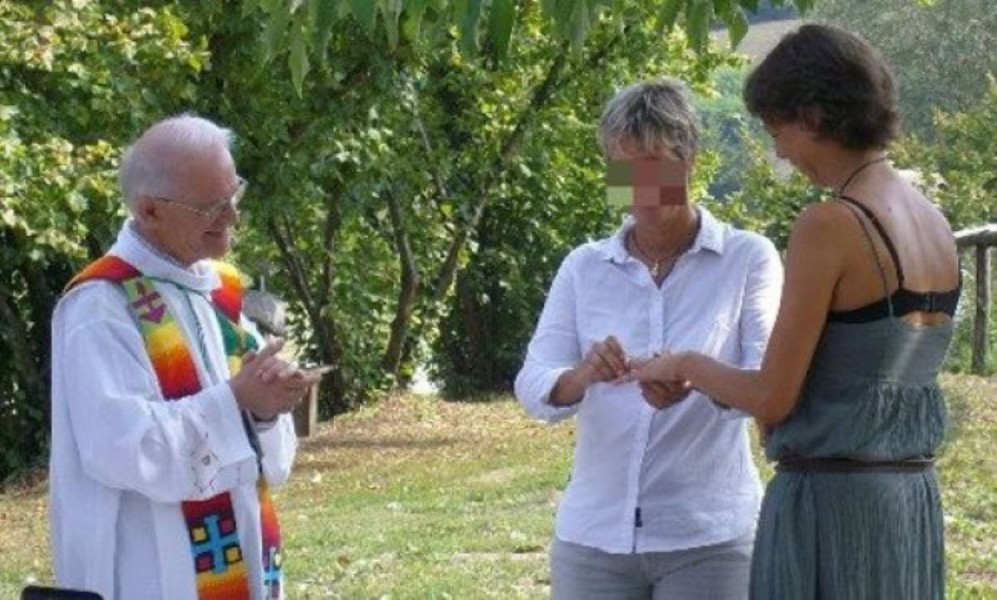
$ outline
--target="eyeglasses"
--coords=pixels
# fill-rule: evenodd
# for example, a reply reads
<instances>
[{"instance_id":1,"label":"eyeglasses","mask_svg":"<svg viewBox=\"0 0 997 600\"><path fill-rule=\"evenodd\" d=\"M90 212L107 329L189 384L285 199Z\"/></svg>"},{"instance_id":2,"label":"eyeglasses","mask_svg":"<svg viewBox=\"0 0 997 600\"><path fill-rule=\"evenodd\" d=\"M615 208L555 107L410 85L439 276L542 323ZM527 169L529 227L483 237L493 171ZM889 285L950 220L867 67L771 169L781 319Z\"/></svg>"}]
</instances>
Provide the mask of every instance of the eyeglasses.
<instances>
[{"instance_id":1,"label":"eyeglasses","mask_svg":"<svg viewBox=\"0 0 997 600\"><path fill-rule=\"evenodd\" d=\"M199 216L203 218L214 220L227 209L234 211L238 211L238 205L245 193L248 183L244 178L238 176L238 181L236 189L230 197L219 201L206 208L198 208L181 201L164 197L156 196L150 196L155 200L175 205Z\"/></svg>"}]
</instances>

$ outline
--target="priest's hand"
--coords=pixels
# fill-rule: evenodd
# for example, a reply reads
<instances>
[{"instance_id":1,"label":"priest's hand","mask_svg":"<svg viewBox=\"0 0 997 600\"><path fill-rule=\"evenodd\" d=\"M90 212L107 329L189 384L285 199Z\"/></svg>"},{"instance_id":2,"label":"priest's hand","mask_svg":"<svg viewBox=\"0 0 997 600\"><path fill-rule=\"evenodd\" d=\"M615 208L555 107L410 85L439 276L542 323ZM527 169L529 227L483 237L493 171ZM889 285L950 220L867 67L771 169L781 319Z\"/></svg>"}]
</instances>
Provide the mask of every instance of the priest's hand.
<instances>
[{"instance_id":1,"label":"priest's hand","mask_svg":"<svg viewBox=\"0 0 997 600\"><path fill-rule=\"evenodd\" d=\"M282 413L289 412L298 404L308 391L321 377L319 373L300 370L297 366L276 356L283 347L283 340L278 339L268 344L257 353L248 353L243 359L243 365L239 372L229 380L229 384L240 407L251 412L259 420L270 420Z\"/></svg>"}]
</instances>

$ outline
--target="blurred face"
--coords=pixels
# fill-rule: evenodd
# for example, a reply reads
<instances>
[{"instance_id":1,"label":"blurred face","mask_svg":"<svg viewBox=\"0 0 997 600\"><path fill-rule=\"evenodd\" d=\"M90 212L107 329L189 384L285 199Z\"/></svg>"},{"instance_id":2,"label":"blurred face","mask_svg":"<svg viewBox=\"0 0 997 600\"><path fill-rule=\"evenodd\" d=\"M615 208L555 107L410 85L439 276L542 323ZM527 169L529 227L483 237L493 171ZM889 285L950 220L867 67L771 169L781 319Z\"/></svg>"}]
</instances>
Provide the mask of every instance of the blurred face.
<instances>
[{"instance_id":1,"label":"blurred face","mask_svg":"<svg viewBox=\"0 0 997 600\"><path fill-rule=\"evenodd\" d=\"M688 177L690 165L669 150L665 149L652 152L645 151L629 141L625 141L608 156L607 177L608 195L610 204L629 207L630 212L639 223L658 223L679 212L688 210Z\"/></svg>"},{"instance_id":2,"label":"blurred face","mask_svg":"<svg viewBox=\"0 0 997 600\"><path fill-rule=\"evenodd\" d=\"M169 197L148 196L140 198L136 213L136 219L144 236L158 248L187 265L206 258L222 258L229 250L232 243L232 228L238 218L237 205L246 183L238 177L230 154L225 147L220 146L206 156L186 156L181 158L177 180Z\"/></svg>"}]
</instances>

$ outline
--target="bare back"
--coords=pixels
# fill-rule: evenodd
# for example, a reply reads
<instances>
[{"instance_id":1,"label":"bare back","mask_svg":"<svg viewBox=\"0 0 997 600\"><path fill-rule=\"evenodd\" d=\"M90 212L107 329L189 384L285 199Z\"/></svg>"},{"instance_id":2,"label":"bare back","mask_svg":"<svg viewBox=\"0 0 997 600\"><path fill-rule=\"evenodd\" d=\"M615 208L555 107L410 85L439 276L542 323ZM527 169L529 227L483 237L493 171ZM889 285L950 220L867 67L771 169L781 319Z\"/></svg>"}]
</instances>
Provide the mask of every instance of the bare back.
<instances>
[{"instance_id":1,"label":"bare back","mask_svg":"<svg viewBox=\"0 0 997 600\"><path fill-rule=\"evenodd\" d=\"M903 288L912 292L944 292L958 288L960 283L958 256L950 226L940 211L906 180L891 170L889 175L872 179L849 190L848 197L861 205L857 211L840 201L842 213L851 213L840 220L843 269L832 296L830 309L835 312L853 311L884 299L884 276L886 281L886 296L896 293L901 285L899 278L904 277ZM951 316L941 311L916 310L903 315L904 320L915 325L933 325L949 320ZM869 216L869 212L881 227L881 234ZM896 258L891 254L888 239L896 250Z\"/></svg>"}]
</instances>

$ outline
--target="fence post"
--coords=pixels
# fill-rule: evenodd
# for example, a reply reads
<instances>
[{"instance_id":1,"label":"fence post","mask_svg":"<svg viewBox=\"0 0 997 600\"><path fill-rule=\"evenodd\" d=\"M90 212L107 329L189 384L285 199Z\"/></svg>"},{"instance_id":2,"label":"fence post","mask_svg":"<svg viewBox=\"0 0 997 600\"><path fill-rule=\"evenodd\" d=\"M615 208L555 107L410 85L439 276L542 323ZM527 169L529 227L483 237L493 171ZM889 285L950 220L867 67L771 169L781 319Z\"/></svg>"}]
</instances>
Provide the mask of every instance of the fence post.
<instances>
[{"instance_id":1,"label":"fence post","mask_svg":"<svg viewBox=\"0 0 997 600\"><path fill-rule=\"evenodd\" d=\"M309 437L316 432L318 419L319 389L321 382L312 386L306 396L293 410L293 417L296 433L299 438L304 438Z\"/></svg>"},{"instance_id":2,"label":"fence post","mask_svg":"<svg viewBox=\"0 0 997 600\"><path fill-rule=\"evenodd\" d=\"M986 243L976 244L976 302L974 324L972 363L972 373L980 375L984 374L987 365L989 320L989 310L991 299L991 265L989 249Z\"/></svg>"}]
</instances>

